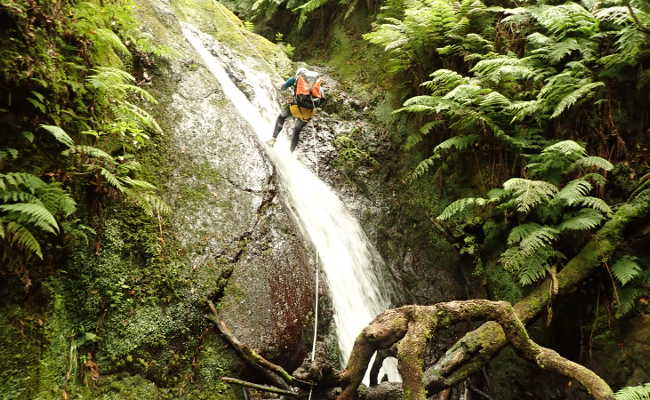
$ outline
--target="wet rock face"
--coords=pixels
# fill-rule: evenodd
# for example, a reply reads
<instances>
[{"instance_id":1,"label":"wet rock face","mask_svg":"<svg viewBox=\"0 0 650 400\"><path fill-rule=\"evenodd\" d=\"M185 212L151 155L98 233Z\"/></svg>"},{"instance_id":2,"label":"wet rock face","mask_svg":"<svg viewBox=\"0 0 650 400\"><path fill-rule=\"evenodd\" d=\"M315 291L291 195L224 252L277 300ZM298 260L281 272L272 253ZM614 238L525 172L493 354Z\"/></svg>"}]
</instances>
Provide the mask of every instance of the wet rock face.
<instances>
[{"instance_id":1,"label":"wet rock face","mask_svg":"<svg viewBox=\"0 0 650 400\"><path fill-rule=\"evenodd\" d=\"M303 357L302 336L313 306L312 258L304 247L295 227L277 193L273 167L265 155L254 134L223 93L217 81L201 63L201 59L184 39L176 15L192 15L192 12L180 13L161 1L140 2L143 26L162 44L171 48L176 52L153 73L151 90L160 102L154 112L167 137L162 140L168 159L160 163L168 169L164 197L173 209L170 224L182 251L186 256L190 295L198 301L216 296L214 289L225 271L233 270L229 277L218 306L220 316L240 340L278 362L293 366Z\"/></svg>"}]
</instances>

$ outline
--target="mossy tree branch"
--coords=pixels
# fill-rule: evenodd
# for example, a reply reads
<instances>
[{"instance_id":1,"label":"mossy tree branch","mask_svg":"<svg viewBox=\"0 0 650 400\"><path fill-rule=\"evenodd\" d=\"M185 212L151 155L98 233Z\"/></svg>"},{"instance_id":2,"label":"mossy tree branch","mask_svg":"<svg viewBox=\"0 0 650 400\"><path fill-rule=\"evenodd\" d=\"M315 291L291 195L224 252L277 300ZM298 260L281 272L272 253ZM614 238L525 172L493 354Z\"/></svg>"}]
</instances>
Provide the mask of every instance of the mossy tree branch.
<instances>
[{"instance_id":1,"label":"mossy tree branch","mask_svg":"<svg viewBox=\"0 0 650 400\"><path fill-rule=\"evenodd\" d=\"M571 291L615 252L618 243L624 243L624 232L634 223L647 219L650 212L650 190L646 190L632 201L621 206L612 217L574 258L570 260L556 276L556 287L560 296ZM454 385L476 372L500 350L508 342L501 327L496 322L488 322L468 333L446 352L425 374L426 387L441 389ZM526 297L513 306L519 319L525 323L533 319L552 300L548 282L543 282Z\"/></svg>"},{"instance_id":2,"label":"mossy tree branch","mask_svg":"<svg viewBox=\"0 0 650 400\"><path fill-rule=\"evenodd\" d=\"M576 380L584 386L596 400L614 400L614 395L608 384L590 370L561 356L555 351L538 345L530 339L522 322L518 317L517 312L509 303L485 300L468 300L440 303L430 306L421 306L413 305L387 311L381 314L363 330L356 340L350 360L346 368L341 374L341 382L344 386L343 391L337 400L352 400L368 366L372 353L376 350L385 349L397 343L399 366L399 370L402 375L405 400L426 400L427 394L424 376L424 356L427 344L438 329L449 326L459 321L480 318L495 321L505 332L508 342L515 348L519 355L535 363L541 368L556 372Z\"/></svg>"}]
</instances>

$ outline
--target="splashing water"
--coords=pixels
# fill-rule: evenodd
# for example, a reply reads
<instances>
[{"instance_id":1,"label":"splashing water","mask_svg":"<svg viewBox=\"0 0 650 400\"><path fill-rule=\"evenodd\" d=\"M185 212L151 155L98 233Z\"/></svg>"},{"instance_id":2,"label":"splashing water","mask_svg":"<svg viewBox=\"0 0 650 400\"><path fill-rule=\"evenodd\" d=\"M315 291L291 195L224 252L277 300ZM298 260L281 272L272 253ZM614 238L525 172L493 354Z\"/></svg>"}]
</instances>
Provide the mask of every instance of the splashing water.
<instances>
[{"instance_id":1,"label":"splashing water","mask_svg":"<svg viewBox=\"0 0 650 400\"><path fill-rule=\"evenodd\" d=\"M290 203L303 231L313 244L317 252L328 282L334 307L334 316L340 349L345 364L349 358L356 336L377 314L388 308L390 304L380 293L373 263L381 261L356 219L346 209L341 201L329 187L299 161L289 149L288 139L282 134L274 148L263 146L275 166L290 198ZM244 119L251 125L261 143L271 138L275 117L280 112L275 100L273 85L269 76L242 65L238 66L245 72L247 83L253 88L255 105L238 89L225 70L220 60L208 50L204 44L214 44L213 38L200 32L190 24L182 23L182 29L186 38L198 53L209 70L218 80L224 92ZM390 381L401 381L394 358L384 360L384 369ZM363 381L368 381L368 375Z\"/></svg>"}]
</instances>

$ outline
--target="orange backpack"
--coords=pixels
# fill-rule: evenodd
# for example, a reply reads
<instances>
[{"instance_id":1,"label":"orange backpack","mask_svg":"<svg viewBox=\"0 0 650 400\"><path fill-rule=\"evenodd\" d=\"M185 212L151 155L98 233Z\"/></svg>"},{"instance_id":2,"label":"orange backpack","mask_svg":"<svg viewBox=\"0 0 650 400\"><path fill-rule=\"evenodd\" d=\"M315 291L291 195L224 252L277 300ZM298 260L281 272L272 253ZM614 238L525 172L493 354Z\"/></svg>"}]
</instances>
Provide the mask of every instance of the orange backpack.
<instances>
[{"instance_id":1,"label":"orange backpack","mask_svg":"<svg viewBox=\"0 0 650 400\"><path fill-rule=\"evenodd\" d=\"M319 74L317 72L309 71L303 71L297 75L294 96L295 94L296 104L301 107L313 109L321 104L322 100L322 96L320 87L321 81Z\"/></svg>"}]
</instances>

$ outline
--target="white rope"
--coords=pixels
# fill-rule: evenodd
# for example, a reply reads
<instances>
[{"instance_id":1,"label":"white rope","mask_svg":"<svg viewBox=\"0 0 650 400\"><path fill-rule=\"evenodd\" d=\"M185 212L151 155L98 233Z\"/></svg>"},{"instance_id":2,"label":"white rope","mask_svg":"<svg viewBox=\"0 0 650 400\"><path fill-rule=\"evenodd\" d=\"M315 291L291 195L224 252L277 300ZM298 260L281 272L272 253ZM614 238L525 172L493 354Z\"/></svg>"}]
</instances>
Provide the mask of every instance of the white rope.
<instances>
[{"instance_id":1,"label":"white rope","mask_svg":"<svg viewBox=\"0 0 650 400\"><path fill-rule=\"evenodd\" d=\"M316 272L315 279L316 283L315 292L315 303L314 326L314 332L311 357L312 364L315 358L317 334L318 318L318 314L319 306L318 308L319 294L319 270L320 268L317 264L316 268ZM313 390L313 386L310 386L309 397L308 395L308 400L311 400Z\"/></svg>"}]
</instances>

